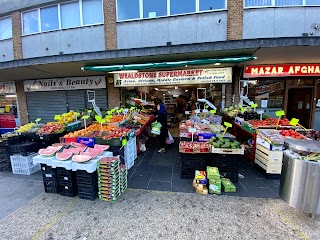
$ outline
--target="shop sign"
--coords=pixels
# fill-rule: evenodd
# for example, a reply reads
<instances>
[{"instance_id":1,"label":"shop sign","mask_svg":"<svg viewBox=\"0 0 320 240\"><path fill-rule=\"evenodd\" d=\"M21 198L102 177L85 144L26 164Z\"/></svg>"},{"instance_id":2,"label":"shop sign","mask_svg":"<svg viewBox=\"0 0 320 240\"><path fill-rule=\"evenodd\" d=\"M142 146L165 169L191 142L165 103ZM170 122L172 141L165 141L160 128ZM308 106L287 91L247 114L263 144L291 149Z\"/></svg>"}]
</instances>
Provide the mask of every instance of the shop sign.
<instances>
[{"instance_id":1,"label":"shop sign","mask_svg":"<svg viewBox=\"0 0 320 240\"><path fill-rule=\"evenodd\" d=\"M270 91L270 86L268 85L264 85L262 86L256 87L255 89L255 93L258 94L264 93Z\"/></svg>"},{"instance_id":2,"label":"shop sign","mask_svg":"<svg viewBox=\"0 0 320 240\"><path fill-rule=\"evenodd\" d=\"M24 81L24 92L47 91L67 90L88 89L93 89L106 88L105 76L94 76L90 77L82 77L62 78L48 79L30 80Z\"/></svg>"},{"instance_id":3,"label":"shop sign","mask_svg":"<svg viewBox=\"0 0 320 240\"><path fill-rule=\"evenodd\" d=\"M16 91L15 82L11 81L12 82L0 82L0 93L8 93L13 94L11 93L16 93Z\"/></svg>"},{"instance_id":4,"label":"shop sign","mask_svg":"<svg viewBox=\"0 0 320 240\"><path fill-rule=\"evenodd\" d=\"M296 76L320 76L320 64L289 64L285 65L270 65L250 66L246 66L245 68L243 77L246 78L268 77L275 77Z\"/></svg>"},{"instance_id":5,"label":"shop sign","mask_svg":"<svg viewBox=\"0 0 320 240\"><path fill-rule=\"evenodd\" d=\"M190 69L169 71L149 72L126 73L122 73L114 74L114 86L117 87L144 86L172 85L179 85L200 84L223 83L232 83L232 68L210 68L208 69Z\"/></svg>"}]
</instances>

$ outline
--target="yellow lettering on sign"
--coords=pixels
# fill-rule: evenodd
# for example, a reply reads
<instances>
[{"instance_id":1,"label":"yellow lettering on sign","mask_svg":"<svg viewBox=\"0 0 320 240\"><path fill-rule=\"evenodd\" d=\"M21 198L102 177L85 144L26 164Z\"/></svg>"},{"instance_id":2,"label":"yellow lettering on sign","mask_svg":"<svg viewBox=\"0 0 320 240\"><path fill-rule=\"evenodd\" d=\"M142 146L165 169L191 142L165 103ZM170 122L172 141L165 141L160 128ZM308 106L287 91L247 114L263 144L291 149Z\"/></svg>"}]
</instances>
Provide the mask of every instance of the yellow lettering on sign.
<instances>
[{"instance_id":1,"label":"yellow lettering on sign","mask_svg":"<svg viewBox=\"0 0 320 240\"><path fill-rule=\"evenodd\" d=\"M259 72L260 75L264 75L265 71L264 73L264 70L262 66L259 71Z\"/></svg>"},{"instance_id":2,"label":"yellow lettering on sign","mask_svg":"<svg viewBox=\"0 0 320 240\"><path fill-rule=\"evenodd\" d=\"M288 73L290 74L294 74L294 68L291 66L289 69Z\"/></svg>"},{"instance_id":3,"label":"yellow lettering on sign","mask_svg":"<svg viewBox=\"0 0 320 240\"><path fill-rule=\"evenodd\" d=\"M314 73L320 73L320 66L316 66L315 71L314 69Z\"/></svg>"},{"instance_id":4,"label":"yellow lettering on sign","mask_svg":"<svg viewBox=\"0 0 320 240\"><path fill-rule=\"evenodd\" d=\"M271 74L278 74L277 67L273 67L272 70Z\"/></svg>"},{"instance_id":5,"label":"yellow lettering on sign","mask_svg":"<svg viewBox=\"0 0 320 240\"><path fill-rule=\"evenodd\" d=\"M258 69L260 68L251 68L251 74L253 75L257 75L258 73Z\"/></svg>"},{"instance_id":6,"label":"yellow lettering on sign","mask_svg":"<svg viewBox=\"0 0 320 240\"><path fill-rule=\"evenodd\" d=\"M283 74L283 67L279 67L278 70L278 74Z\"/></svg>"},{"instance_id":7,"label":"yellow lettering on sign","mask_svg":"<svg viewBox=\"0 0 320 240\"><path fill-rule=\"evenodd\" d=\"M299 66L295 66L295 73L297 74L299 72L301 67Z\"/></svg>"},{"instance_id":8,"label":"yellow lettering on sign","mask_svg":"<svg viewBox=\"0 0 320 240\"><path fill-rule=\"evenodd\" d=\"M270 71L271 67L266 67L265 75L266 74L270 74Z\"/></svg>"},{"instance_id":9,"label":"yellow lettering on sign","mask_svg":"<svg viewBox=\"0 0 320 240\"><path fill-rule=\"evenodd\" d=\"M314 73L314 66L308 66L308 73Z\"/></svg>"},{"instance_id":10,"label":"yellow lettering on sign","mask_svg":"<svg viewBox=\"0 0 320 240\"><path fill-rule=\"evenodd\" d=\"M303 73L307 73L307 67L306 66L302 66L301 69L302 74Z\"/></svg>"}]
</instances>

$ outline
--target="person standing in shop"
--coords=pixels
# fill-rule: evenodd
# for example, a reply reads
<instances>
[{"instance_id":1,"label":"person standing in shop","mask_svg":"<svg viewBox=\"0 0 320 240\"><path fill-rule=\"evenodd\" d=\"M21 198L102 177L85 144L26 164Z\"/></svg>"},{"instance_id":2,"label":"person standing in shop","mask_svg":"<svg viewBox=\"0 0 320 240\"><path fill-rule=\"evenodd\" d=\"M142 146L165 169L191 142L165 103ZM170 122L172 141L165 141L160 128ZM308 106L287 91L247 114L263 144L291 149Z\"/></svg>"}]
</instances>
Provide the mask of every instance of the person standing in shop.
<instances>
[{"instance_id":1,"label":"person standing in shop","mask_svg":"<svg viewBox=\"0 0 320 240\"><path fill-rule=\"evenodd\" d=\"M160 132L159 138L160 142L160 149L157 151L160 153L165 153L166 138L168 137L167 119L167 112L163 103L161 102L157 105L158 117L157 115L157 120L161 125L162 126Z\"/></svg>"}]
</instances>

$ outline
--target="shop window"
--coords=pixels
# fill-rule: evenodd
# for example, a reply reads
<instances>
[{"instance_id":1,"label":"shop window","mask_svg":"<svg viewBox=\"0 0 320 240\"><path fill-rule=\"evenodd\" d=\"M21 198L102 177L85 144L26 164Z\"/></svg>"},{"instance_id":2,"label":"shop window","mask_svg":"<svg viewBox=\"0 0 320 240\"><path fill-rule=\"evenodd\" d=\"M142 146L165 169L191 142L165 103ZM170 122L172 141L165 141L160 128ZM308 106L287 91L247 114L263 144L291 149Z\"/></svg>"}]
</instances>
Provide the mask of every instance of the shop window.
<instances>
[{"instance_id":1,"label":"shop window","mask_svg":"<svg viewBox=\"0 0 320 240\"><path fill-rule=\"evenodd\" d=\"M12 38L12 22L11 17L8 17L0 19L0 40Z\"/></svg>"},{"instance_id":2,"label":"shop window","mask_svg":"<svg viewBox=\"0 0 320 240\"><path fill-rule=\"evenodd\" d=\"M71 2L63 4L60 5L61 23L61 27L64 28L70 28L80 26L80 13L79 2Z\"/></svg>"},{"instance_id":3,"label":"shop window","mask_svg":"<svg viewBox=\"0 0 320 240\"><path fill-rule=\"evenodd\" d=\"M58 8L57 4L56 6L52 6L40 9L41 28L41 31L47 31L59 29L58 9Z\"/></svg>"},{"instance_id":4,"label":"shop window","mask_svg":"<svg viewBox=\"0 0 320 240\"><path fill-rule=\"evenodd\" d=\"M83 24L86 25L90 24L103 23L102 8L102 0L82 0L83 21Z\"/></svg>"},{"instance_id":5,"label":"shop window","mask_svg":"<svg viewBox=\"0 0 320 240\"><path fill-rule=\"evenodd\" d=\"M38 10L39 9L23 13L23 30L24 34L30 34L39 32L39 17Z\"/></svg>"},{"instance_id":6,"label":"shop window","mask_svg":"<svg viewBox=\"0 0 320 240\"><path fill-rule=\"evenodd\" d=\"M315 5L320 5L320 0L306 0L306 5L310 6Z\"/></svg>"},{"instance_id":7,"label":"shop window","mask_svg":"<svg viewBox=\"0 0 320 240\"><path fill-rule=\"evenodd\" d=\"M221 9L226 9L226 1L224 0L199 0L199 10L202 11L212 10Z\"/></svg>"},{"instance_id":8,"label":"shop window","mask_svg":"<svg viewBox=\"0 0 320 240\"><path fill-rule=\"evenodd\" d=\"M294 87L295 86L314 86L314 80L310 79L291 79L293 80L288 80L288 86Z\"/></svg>"},{"instance_id":9,"label":"shop window","mask_svg":"<svg viewBox=\"0 0 320 240\"><path fill-rule=\"evenodd\" d=\"M303 1L301 0L275 0L275 6L283 6L298 5L303 5Z\"/></svg>"},{"instance_id":10,"label":"shop window","mask_svg":"<svg viewBox=\"0 0 320 240\"><path fill-rule=\"evenodd\" d=\"M139 4L139 0L117 0L117 18L120 22L120 20L136 19L140 18L140 14L139 12L140 8Z\"/></svg>"},{"instance_id":11,"label":"shop window","mask_svg":"<svg viewBox=\"0 0 320 240\"><path fill-rule=\"evenodd\" d=\"M143 17L146 18L150 18L162 16L166 16L167 14L167 0L156 0L158 1L150 0L143 0Z\"/></svg>"},{"instance_id":12,"label":"shop window","mask_svg":"<svg viewBox=\"0 0 320 240\"><path fill-rule=\"evenodd\" d=\"M194 0L170 0L170 15L179 14L189 13L196 12L196 1Z\"/></svg>"}]
</instances>

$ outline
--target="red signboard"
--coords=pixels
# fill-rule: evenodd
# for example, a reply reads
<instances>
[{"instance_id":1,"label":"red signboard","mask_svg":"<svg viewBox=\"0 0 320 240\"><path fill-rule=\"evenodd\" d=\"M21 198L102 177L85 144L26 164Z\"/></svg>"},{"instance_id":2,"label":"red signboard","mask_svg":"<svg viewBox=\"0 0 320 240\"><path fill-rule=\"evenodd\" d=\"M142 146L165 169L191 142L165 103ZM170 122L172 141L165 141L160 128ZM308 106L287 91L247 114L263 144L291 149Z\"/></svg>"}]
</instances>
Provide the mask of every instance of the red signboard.
<instances>
[{"instance_id":1,"label":"red signboard","mask_svg":"<svg viewBox=\"0 0 320 240\"><path fill-rule=\"evenodd\" d=\"M275 77L296 76L320 76L320 64L287 64L285 65L268 65L250 66L246 66L244 70L244 74L243 77L246 78L268 77Z\"/></svg>"}]
</instances>

